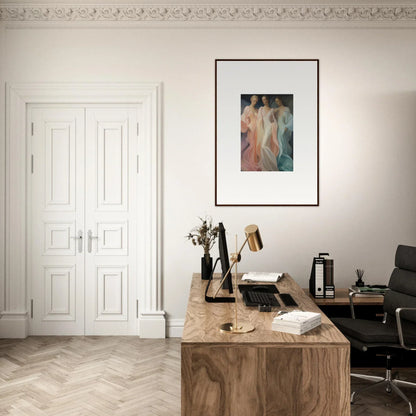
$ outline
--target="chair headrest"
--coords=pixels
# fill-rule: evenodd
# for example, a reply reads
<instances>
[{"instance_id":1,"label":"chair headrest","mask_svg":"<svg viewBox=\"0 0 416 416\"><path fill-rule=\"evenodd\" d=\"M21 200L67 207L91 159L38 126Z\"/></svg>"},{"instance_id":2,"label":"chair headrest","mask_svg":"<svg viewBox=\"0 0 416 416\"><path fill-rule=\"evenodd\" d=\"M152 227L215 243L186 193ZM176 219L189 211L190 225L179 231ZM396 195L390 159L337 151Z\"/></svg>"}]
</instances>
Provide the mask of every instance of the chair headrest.
<instances>
[{"instance_id":1,"label":"chair headrest","mask_svg":"<svg viewBox=\"0 0 416 416\"><path fill-rule=\"evenodd\" d=\"M399 268L411 271L416 272L416 247L411 246L399 245L396 252L395 261L395 266Z\"/></svg>"}]
</instances>

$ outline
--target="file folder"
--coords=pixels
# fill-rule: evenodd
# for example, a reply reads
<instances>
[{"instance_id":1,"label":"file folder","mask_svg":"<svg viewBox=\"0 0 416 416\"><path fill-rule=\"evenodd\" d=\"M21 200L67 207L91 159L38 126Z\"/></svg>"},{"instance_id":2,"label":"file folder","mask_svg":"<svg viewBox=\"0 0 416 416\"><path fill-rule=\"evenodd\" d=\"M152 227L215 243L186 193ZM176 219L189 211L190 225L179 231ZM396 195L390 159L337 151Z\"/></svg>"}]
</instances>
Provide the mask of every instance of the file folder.
<instances>
[{"instance_id":1,"label":"file folder","mask_svg":"<svg viewBox=\"0 0 416 416\"><path fill-rule=\"evenodd\" d=\"M316 298L335 298L334 275L334 263L333 259L323 258L330 255L327 253L319 253L318 257L314 257L312 267L309 283L309 290L312 295Z\"/></svg>"}]
</instances>

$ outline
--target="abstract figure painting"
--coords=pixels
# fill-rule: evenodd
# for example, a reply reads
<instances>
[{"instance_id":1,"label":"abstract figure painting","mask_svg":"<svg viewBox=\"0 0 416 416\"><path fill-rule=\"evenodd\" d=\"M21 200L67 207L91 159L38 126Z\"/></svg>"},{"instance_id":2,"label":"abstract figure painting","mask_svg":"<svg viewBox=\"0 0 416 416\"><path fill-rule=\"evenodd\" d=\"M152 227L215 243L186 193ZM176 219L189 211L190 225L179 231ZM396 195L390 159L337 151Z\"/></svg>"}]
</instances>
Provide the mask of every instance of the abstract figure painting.
<instances>
[{"instance_id":1,"label":"abstract figure painting","mask_svg":"<svg viewBox=\"0 0 416 416\"><path fill-rule=\"evenodd\" d=\"M293 171L293 94L255 94L251 95L241 94L241 171Z\"/></svg>"},{"instance_id":2,"label":"abstract figure painting","mask_svg":"<svg viewBox=\"0 0 416 416\"><path fill-rule=\"evenodd\" d=\"M216 60L216 136L215 197L217 206L286 205L315 206L319 205L318 163L318 147L319 61L310 59L306 60Z\"/></svg>"}]
</instances>

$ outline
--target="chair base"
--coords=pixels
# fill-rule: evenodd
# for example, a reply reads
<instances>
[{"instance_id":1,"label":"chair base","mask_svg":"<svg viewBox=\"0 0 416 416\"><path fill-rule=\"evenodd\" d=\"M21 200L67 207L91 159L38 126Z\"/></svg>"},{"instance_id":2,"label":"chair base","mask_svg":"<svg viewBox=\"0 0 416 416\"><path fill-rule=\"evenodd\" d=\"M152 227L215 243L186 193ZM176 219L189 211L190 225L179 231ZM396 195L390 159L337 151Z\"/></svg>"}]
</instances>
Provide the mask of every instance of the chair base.
<instances>
[{"instance_id":1,"label":"chair base","mask_svg":"<svg viewBox=\"0 0 416 416\"><path fill-rule=\"evenodd\" d=\"M386 377L373 376L361 374L351 373L351 376L373 382L374 383L359 390L355 391L351 394L351 403L352 405L357 394L363 391L379 386L385 386L385 390L389 393L393 391L401 397L405 401L406 401L409 407L409 416L412 416L413 414L412 404L408 398L399 387L409 387L416 388L416 383L409 382L401 380L396 378L392 378L391 368L386 369Z\"/></svg>"}]
</instances>

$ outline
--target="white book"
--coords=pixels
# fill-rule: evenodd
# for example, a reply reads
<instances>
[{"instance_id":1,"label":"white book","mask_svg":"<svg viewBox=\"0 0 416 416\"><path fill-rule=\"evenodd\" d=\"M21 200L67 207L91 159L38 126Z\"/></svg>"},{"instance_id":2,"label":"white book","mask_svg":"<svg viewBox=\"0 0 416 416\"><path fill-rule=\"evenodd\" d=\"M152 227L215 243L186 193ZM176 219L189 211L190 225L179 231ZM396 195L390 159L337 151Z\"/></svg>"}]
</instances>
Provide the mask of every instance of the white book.
<instances>
[{"instance_id":1,"label":"white book","mask_svg":"<svg viewBox=\"0 0 416 416\"><path fill-rule=\"evenodd\" d=\"M298 327L285 326L283 325L276 326L272 323L272 329L275 331L289 333L299 335L301 335L321 325L321 322L317 322L314 324L312 324L302 328Z\"/></svg>"},{"instance_id":2,"label":"white book","mask_svg":"<svg viewBox=\"0 0 416 416\"><path fill-rule=\"evenodd\" d=\"M288 323L288 322L297 323L304 323L313 320L322 318L320 313L304 311L296 310L290 312L277 315L274 319L274 321L278 322L282 321Z\"/></svg>"},{"instance_id":3,"label":"white book","mask_svg":"<svg viewBox=\"0 0 416 416\"><path fill-rule=\"evenodd\" d=\"M267 282L274 283L279 281L283 275L283 273L269 272L250 272L243 275L242 280L244 281L263 282Z\"/></svg>"},{"instance_id":4,"label":"white book","mask_svg":"<svg viewBox=\"0 0 416 416\"><path fill-rule=\"evenodd\" d=\"M320 325L321 323L321 314L313 312L293 311L288 313L282 314L275 317L272 323L272 329L277 331L286 332L297 334L302 334Z\"/></svg>"},{"instance_id":5,"label":"white book","mask_svg":"<svg viewBox=\"0 0 416 416\"><path fill-rule=\"evenodd\" d=\"M303 328L316 323L320 324L321 322L320 318L315 319L305 322L299 323L300 322L280 321L273 321L273 324L277 326L286 326L296 328Z\"/></svg>"}]
</instances>

